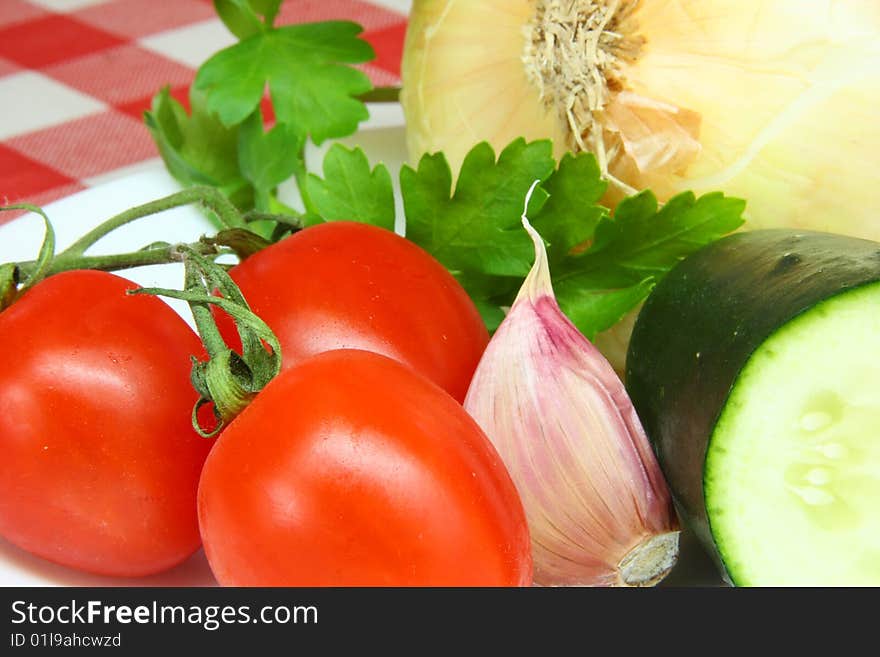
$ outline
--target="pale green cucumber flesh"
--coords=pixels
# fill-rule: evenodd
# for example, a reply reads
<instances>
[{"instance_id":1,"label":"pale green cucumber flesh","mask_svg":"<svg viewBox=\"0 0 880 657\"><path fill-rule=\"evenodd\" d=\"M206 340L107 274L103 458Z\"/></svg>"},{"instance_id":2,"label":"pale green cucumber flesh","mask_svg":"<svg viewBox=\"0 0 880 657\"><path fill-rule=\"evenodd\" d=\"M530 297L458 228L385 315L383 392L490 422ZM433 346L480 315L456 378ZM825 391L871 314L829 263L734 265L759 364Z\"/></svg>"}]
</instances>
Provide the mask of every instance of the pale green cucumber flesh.
<instances>
[{"instance_id":1,"label":"pale green cucumber flesh","mask_svg":"<svg viewBox=\"0 0 880 657\"><path fill-rule=\"evenodd\" d=\"M713 538L733 584L750 586L880 585L880 283L873 283L832 296L782 326L757 348L737 377L710 438L703 476L706 509Z\"/></svg>"}]
</instances>

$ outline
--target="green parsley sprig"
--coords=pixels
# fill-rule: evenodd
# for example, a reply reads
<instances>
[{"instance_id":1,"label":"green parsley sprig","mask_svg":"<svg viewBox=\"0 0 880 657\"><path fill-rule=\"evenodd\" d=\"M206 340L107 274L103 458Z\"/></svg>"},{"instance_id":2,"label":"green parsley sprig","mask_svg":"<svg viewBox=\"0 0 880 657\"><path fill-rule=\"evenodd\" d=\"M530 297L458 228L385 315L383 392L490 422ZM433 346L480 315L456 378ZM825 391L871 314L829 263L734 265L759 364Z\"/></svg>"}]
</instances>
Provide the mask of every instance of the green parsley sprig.
<instances>
[{"instance_id":1,"label":"green parsley sprig","mask_svg":"<svg viewBox=\"0 0 880 657\"><path fill-rule=\"evenodd\" d=\"M690 191L677 195L661 207L650 190L622 200L614 214L598 203L607 189L593 154L565 155L558 164L553 158L551 142L517 139L496 156L487 142L476 145L466 157L453 187L453 175L443 153L424 155L416 168L404 166L399 174L407 237L431 253L456 276L480 308L490 329L498 325L533 262L533 247L520 222L525 195L534 180L541 180L532 195L527 215L546 241L555 294L564 312L588 338L611 327L646 297L656 283L683 257L741 226L745 201L714 192L697 198ZM334 144L326 154L323 180L312 174L308 183L322 190L320 209L327 220L346 217L387 227L394 224L394 199L390 176L382 164L371 170L363 151ZM353 198L352 190L363 190L364 202Z\"/></svg>"},{"instance_id":2,"label":"green parsley sprig","mask_svg":"<svg viewBox=\"0 0 880 657\"><path fill-rule=\"evenodd\" d=\"M191 114L165 88L157 93L144 119L170 172L184 185L208 184L220 188L241 210L290 211L277 200L276 187L294 175L303 191L306 174L305 146L308 139L318 145L329 139L353 134L369 114L361 96L373 90L369 77L352 65L372 60L375 55L371 45L359 37L364 28L350 21L331 21L274 27L281 0L214 0L217 13L239 42L212 55L198 70L189 95ZM266 89L275 117L275 126L266 133L261 106ZM313 210L305 192L302 197L308 211Z\"/></svg>"},{"instance_id":3,"label":"green parsley sprig","mask_svg":"<svg viewBox=\"0 0 880 657\"><path fill-rule=\"evenodd\" d=\"M647 297L654 285L683 257L741 226L745 202L716 192L697 198L686 191L661 206L649 190L623 200L613 213L600 202L607 187L591 154L567 155L556 162L550 142L515 140L497 155L488 143L475 144L455 177L443 153L424 154L416 167L404 166L399 175L407 238L420 245L448 268L469 292L491 330L499 324L531 266L534 249L520 222L523 201L533 181L538 180L527 215L547 243L555 292L562 309L588 338L613 326ZM321 173L306 170L305 145L353 134L369 115L363 97L372 91L369 79L353 66L373 59L372 47L360 38L361 27L351 22L334 21L279 27L273 25L281 0L215 0L217 13L240 42L213 55L198 71L190 92L190 114L163 88L144 117L169 171L183 184L216 186L243 211L296 215L304 225L337 220L355 220L391 229L395 226L395 194L390 173L384 163L371 164L363 151L335 144L326 152ZM306 211L301 215L277 200L277 185L292 177L296 181ZM277 122L266 132L260 105L267 88ZM289 232L270 228L262 236L276 240Z\"/></svg>"}]
</instances>

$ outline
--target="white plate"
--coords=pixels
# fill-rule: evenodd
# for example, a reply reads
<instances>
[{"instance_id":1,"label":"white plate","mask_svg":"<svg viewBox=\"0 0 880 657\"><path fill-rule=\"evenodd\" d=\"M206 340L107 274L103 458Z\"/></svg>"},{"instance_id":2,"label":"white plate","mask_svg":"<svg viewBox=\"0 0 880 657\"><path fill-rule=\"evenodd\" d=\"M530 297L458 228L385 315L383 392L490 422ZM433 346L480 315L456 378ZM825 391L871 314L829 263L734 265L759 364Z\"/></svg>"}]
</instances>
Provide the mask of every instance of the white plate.
<instances>
[{"instance_id":1,"label":"white plate","mask_svg":"<svg viewBox=\"0 0 880 657\"><path fill-rule=\"evenodd\" d=\"M138 171L83 191L45 206L56 232L57 250L61 250L104 220L130 207L160 198L179 190L180 186L165 170L161 162L157 160L140 167ZM23 551L0 538L0 586L213 586L215 582L201 551L177 568L157 576L134 579L124 579L94 576L50 563ZM114 232L96 244L88 253L116 253L135 250L157 240L157 236L168 242L192 242L214 228L206 217L192 206L172 210L137 221ZM371 118L357 135L340 141L348 146L361 145L373 164L384 161L396 181L398 169L406 159L402 112L398 104L370 105ZM37 253L43 237L43 221L37 215L27 214L0 227L0 263L33 259ZM118 273L141 285L180 288L182 283L182 267L177 264L129 269ZM320 173L323 154L329 147L329 143L307 152L308 169ZM299 199L293 184L285 184L280 191L281 198L290 204L299 205ZM192 317L185 303L165 300L192 325ZM403 212L398 208L398 219Z\"/></svg>"},{"instance_id":2,"label":"white plate","mask_svg":"<svg viewBox=\"0 0 880 657\"><path fill-rule=\"evenodd\" d=\"M136 172L60 200L44 208L55 226L59 251L106 218L132 206L159 198L181 188L167 173L160 162L156 161ZM44 561L25 552L0 539L0 586L209 586L215 584L203 554L199 552L179 567L157 576L126 580L88 575ZM199 211L190 207L172 210L131 224L115 232L97 244L92 253L109 253L133 250L156 240L191 242L214 228ZM360 145L373 163L385 162L397 186L397 172L406 159L402 112L397 104L370 105L371 119L357 135L341 141L349 146ZM0 228L0 263L34 258L42 239L44 225L39 217L26 215ZM721 582L712 564L692 535L685 533L682 538L681 555L678 566L664 583L670 585L716 585ZM131 269L120 273L141 285L179 288L182 282L182 268L174 264ZM309 170L320 173L320 162L328 145L310 150L307 157ZM281 196L287 202L297 206L299 200L293 184L282 185ZM186 304L170 300L171 305L192 325L192 319ZM402 208L397 206L398 232L402 232Z\"/></svg>"}]
</instances>

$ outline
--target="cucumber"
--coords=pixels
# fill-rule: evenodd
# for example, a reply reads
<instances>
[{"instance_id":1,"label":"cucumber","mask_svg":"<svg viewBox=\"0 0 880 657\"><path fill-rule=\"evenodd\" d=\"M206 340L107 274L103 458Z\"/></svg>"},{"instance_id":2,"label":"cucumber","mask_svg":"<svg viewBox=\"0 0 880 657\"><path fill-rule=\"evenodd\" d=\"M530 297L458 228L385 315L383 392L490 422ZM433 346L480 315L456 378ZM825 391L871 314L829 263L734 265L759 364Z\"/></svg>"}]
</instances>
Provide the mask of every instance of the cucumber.
<instances>
[{"instance_id":1,"label":"cucumber","mask_svg":"<svg viewBox=\"0 0 880 657\"><path fill-rule=\"evenodd\" d=\"M681 515L713 555L729 583L748 586L880 585L880 244L846 236L781 229L738 233L705 247L677 265L652 291L636 321L627 357L626 387L655 449Z\"/></svg>"}]
</instances>

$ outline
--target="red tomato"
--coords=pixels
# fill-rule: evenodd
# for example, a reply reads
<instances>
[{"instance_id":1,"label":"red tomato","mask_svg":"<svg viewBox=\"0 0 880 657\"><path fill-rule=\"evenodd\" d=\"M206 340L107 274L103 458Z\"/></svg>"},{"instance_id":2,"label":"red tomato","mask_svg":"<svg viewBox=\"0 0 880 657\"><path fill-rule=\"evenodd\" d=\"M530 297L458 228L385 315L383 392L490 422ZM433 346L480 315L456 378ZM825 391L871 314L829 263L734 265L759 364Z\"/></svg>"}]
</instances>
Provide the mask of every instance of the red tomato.
<instances>
[{"instance_id":1,"label":"red tomato","mask_svg":"<svg viewBox=\"0 0 880 657\"><path fill-rule=\"evenodd\" d=\"M195 502L199 473L212 443L194 433L189 420L196 395L189 382L190 354L202 353L201 342L185 322L159 298L124 294L136 285L115 275L94 271L73 271L52 276L34 287L0 315L0 458L0 535L35 555L71 567L104 575L139 576L166 570L184 560L200 546Z\"/></svg>"},{"instance_id":2,"label":"red tomato","mask_svg":"<svg viewBox=\"0 0 880 657\"><path fill-rule=\"evenodd\" d=\"M531 584L532 569L529 536L522 503L502 461L478 426L455 400L434 384L392 359L365 351L341 350L320 354L277 376L221 434L205 465L199 489L199 516L204 546L211 567L220 584L244 586L423 586L507 586Z\"/></svg>"},{"instance_id":3,"label":"red tomato","mask_svg":"<svg viewBox=\"0 0 880 657\"><path fill-rule=\"evenodd\" d=\"M461 403L490 335L469 296L444 267L420 247L390 231L369 225L350 222L332 222L310 227L248 258L229 272L253 310L272 328L281 343L284 367L291 367L311 355L338 348L356 348L377 352L403 362L441 386ZM231 345L238 341L232 324L220 321L223 333Z\"/></svg>"}]
</instances>

